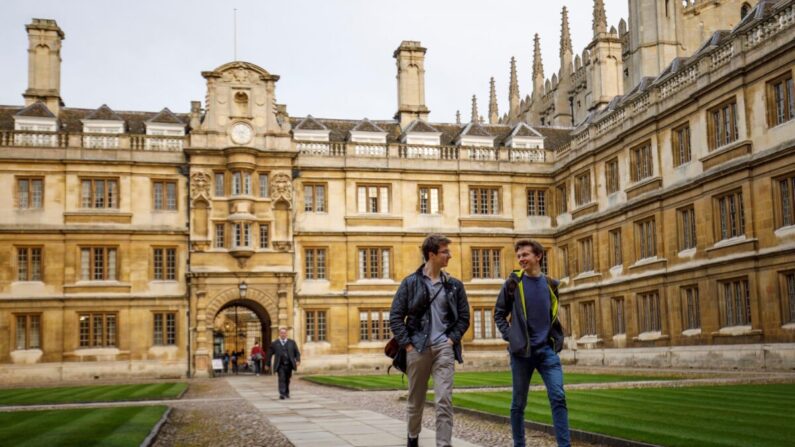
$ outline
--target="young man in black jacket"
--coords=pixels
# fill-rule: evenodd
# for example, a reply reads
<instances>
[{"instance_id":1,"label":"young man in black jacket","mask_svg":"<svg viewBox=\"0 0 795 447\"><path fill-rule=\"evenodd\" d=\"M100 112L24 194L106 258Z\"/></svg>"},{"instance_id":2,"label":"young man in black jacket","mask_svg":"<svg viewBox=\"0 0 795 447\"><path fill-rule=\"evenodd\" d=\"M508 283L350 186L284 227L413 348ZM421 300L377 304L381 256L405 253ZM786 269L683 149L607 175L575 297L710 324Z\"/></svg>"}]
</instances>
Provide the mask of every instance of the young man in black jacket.
<instances>
[{"instance_id":1,"label":"young man in black jacket","mask_svg":"<svg viewBox=\"0 0 795 447\"><path fill-rule=\"evenodd\" d=\"M407 373L409 386L408 403L408 447L417 446L420 432L429 376L433 373L436 410L436 447L451 446L453 422L452 399L454 360L462 363L461 339L469 325L469 306L463 284L443 271L451 258L449 246L451 241L443 235L431 234L422 243L422 251L425 262L417 271L403 279L394 297L390 312L390 327L400 346L407 350Z\"/></svg>"},{"instance_id":2,"label":"young man in black jacket","mask_svg":"<svg viewBox=\"0 0 795 447\"><path fill-rule=\"evenodd\" d=\"M543 245L534 240L520 240L515 243L516 256L522 269L512 272L502 287L495 306L494 319L503 339L509 343L513 390L510 416L514 446L525 447L524 412L527 401L528 390L533 371L537 369L541 375L547 390L558 447L570 447L570 434L568 424L568 414L563 386L563 374L558 353L562 348L563 342L562 326L558 320L558 281L547 278L541 271L541 262L544 255ZM511 323L506 319L511 315Z\"/></svg>"},{"instance_id":3,"label":"young man in black jacket","mask_svg":"<svg viewBox=\"0 0 795 447\"><path fill-rule=\"evenodd\" d=\"M287 338L287 328L283 327L279 329L279 337L271 343L267 351L265 359L265 371L269 371L271 364L271 358L274 357L273 367L278 375L278 384L280 399L290 399L290 381L293 370L296 370L300 364L300 352L294 340Z\"/></svg>"}]
</instances>

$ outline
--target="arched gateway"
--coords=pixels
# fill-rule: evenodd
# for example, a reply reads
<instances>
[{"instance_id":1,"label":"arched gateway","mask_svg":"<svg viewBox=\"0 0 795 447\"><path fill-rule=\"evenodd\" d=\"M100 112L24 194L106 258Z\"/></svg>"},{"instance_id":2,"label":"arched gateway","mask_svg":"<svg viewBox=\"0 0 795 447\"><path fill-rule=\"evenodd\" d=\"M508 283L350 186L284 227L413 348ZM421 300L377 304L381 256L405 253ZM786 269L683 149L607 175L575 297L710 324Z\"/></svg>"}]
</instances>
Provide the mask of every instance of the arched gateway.
<instances>
[{"instance_id":1,"label":"arched gateway","mask_svg":"<svg viewBox=\"0 0 795 447\"><path fill-rule=\"evenodd\" d=\"M244 308L252 312L257 318L259 322L259 330L255 337L263 346L267 346L278 334L278 299L275 293L269 293L254 287L246 286L242 288L239 286L222 290L209 299L205 308L197 311L196 332L196 349L194 355L195 376L206 376L212 374L212 360L214 356L213 342L214 338L214 321L228 309L236 307ZM246 356L250 347L242 343L235 348L245 351Z\"/></svg>"}]
</instances>

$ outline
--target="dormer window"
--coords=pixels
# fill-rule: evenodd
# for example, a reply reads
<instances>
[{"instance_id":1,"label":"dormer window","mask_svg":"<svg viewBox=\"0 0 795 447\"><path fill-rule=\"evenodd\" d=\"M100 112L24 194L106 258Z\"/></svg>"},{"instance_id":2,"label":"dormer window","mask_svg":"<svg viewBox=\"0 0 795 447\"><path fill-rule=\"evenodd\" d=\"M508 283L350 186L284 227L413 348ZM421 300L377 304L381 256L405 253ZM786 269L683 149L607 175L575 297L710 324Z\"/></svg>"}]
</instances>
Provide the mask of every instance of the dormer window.
<instances>
[{"instance_id":1,"label":"dormer window","mask_svg":"<svg viewBox=\"0 0 795 447\"><path fill-rule=\"evenodd\" d=\"M57 135L43 133L45 132L57 132L57 119L42 102L37 102L17 112L14 117L14 145L20 146L56 147L58 143L58 139Z\"/></svg>"},{"instance_id":2,"label":"dormer window","mask_svg":"<svg viewBox=\"0 0 795 447\"><path fill-rule=\"evenodd\" d=\"M353 154L360 156L386 156L387 132L366 118L356 125L350 132L350 142L360 144L353 144Z\"/></svg>"},{"instance_id":3,"label":"dormer window","mask_svg":"<svg viewBox=\"0 0 795 447\"><path fill-rule=\"evenodd\" d=\"M183 148L185 132L185 123L179 119L176 115L167 108L165 108L156 115L145 122L145 131L147 136L144 146L144 150L168 150L181 151Z\"/></svg>"},{"instance_id":4,"label":"dormer window","mask_svg":"<svg viewBox=\"0 0 795 447\"><path fill-rule=\"evenodd\" d=\"M82 120L83 126L83 147L88 148L114 149L119 147L119 139L118 135L124 133L124 120L106 105L104 104L88 115Z\"/></svg>"}]
</instances>

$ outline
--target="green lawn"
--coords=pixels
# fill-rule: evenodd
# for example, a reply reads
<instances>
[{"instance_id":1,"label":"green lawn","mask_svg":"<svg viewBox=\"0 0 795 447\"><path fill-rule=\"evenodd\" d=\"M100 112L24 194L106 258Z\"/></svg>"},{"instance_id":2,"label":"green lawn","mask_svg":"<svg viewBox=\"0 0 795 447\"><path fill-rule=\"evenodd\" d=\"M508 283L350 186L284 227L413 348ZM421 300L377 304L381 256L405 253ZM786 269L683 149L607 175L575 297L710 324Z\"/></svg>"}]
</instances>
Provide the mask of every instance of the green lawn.
<instances>
[{"instance_id":1,"label":"green lawn","mask_svg":"<svg viewBox=\"0 0 795 447\"><path fill-rule=\"evenodd\" d=\"M772 384L768 385L745 385L642 389L588 390L571 390L566 393L571 428L673 447L683 446L718 447L791 446L795 437L795 384ZM479 392L453 394L453 405L508 416L510 411L511 392ZM545 392L530 392L525 416L527 420L551 424L551 417L548 400Z\"/></svg>"},{"instance_id":2,"label":"green lawn","mask_svg":"<svg viewBox=\"0 0 795 447\"><path fill-rule=\"evenodd\" d=\"M167 409L165 406L149 406L145 407L130 407L8 412L0 412L0 444L19 447L32 446L73 446L138 447Z\"/></svg>"},{"instance_id":3,"label":"green lawn","mask_svg":"<svg viewBox=\"0 0 795 447\"><path fill-rule=\"evenodd\" d=\"M360 390L394 390L407 388L407 380L399 374L381 375L343 376L308 376L302 378L317 383L327 385L331 385ZM493 387L502 387L511 386L511 371L500 371L498 372L457 372L454 377L454 386L460 388ZM611 374L599 374L567 373L563 377L566 384L615 382L630 381L666 380L677 379L681 377L663 377ZM543 384L539 374L533 374L532 384Z\"/></svg>"},{"instance_id":4,"label":"green lawn","mask_svg":"<svg viewBox=\"0 0 795 447\"><path fill-rule=\"evenodd\" d=\"M0 389L0 405L60 404L65 403L96 402L165 399L177 398L187 387L187 383L159 383L157 384L110 385L71 387L14 389Z\"/></svg>"}]
</instances>

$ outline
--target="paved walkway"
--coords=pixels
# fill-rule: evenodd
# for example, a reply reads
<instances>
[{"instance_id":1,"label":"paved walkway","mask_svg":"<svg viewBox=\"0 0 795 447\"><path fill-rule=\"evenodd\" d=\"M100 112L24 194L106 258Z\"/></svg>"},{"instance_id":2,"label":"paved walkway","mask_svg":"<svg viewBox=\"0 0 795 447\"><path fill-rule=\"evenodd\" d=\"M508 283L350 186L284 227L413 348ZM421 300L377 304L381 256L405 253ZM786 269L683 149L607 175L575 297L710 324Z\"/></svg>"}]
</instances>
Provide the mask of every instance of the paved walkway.
<instances>
[{"instance_id":1,"label":"paved walkway","mask_svg":"<svg viewBox=\"0 0 795 447\"><path fill-rule=\"evenodd\" d=\"M406 446L406 422L371 411L354 408L323 396L314 395L302 389L300 380L294 378L291 384L291 399L279 400L275 375L264 377L236 377L227 379L240 395L261 411L268 421L278 429L297 447L339 447L361 446L373 447ZM435 432L424 428L420 436L420 446L435 446ZM474 445L453 437L452 444L456 447L475 447Z\"/></svg>"}]
</instances>

